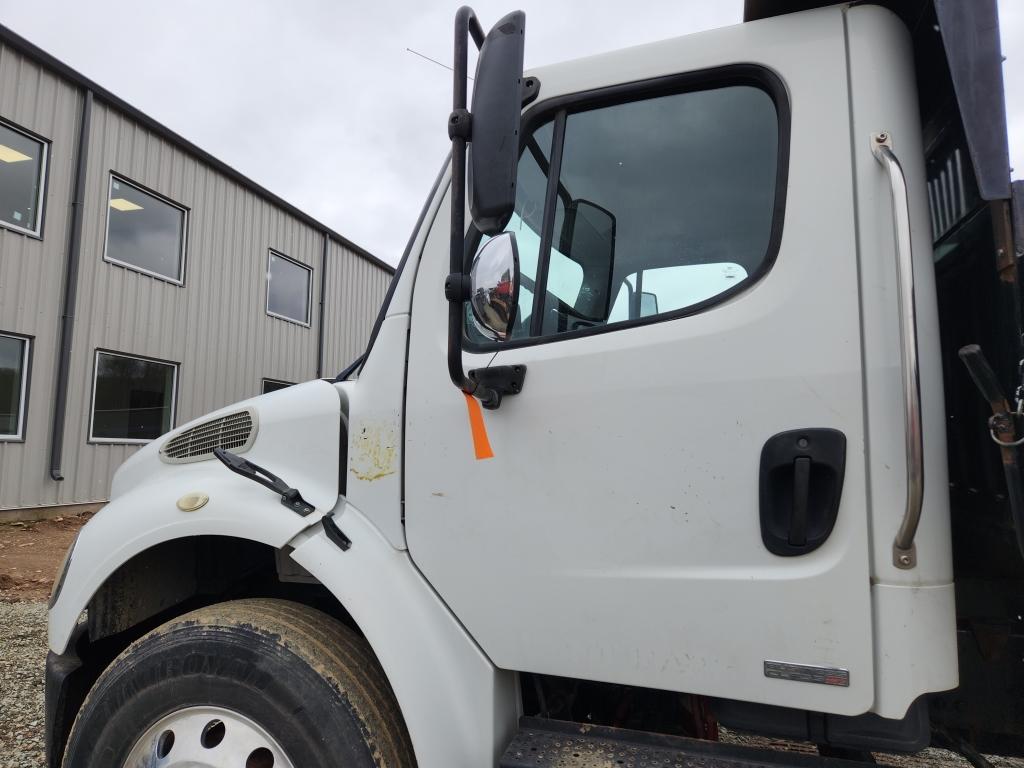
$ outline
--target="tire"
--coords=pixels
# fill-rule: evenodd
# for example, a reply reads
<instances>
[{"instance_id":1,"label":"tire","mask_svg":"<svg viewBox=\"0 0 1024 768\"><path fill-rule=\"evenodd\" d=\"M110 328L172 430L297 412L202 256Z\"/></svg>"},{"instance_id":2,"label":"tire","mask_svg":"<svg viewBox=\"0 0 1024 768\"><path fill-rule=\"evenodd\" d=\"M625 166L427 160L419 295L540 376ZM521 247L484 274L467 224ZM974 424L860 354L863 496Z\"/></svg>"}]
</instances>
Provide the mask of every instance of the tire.
<instances>
[{"instance_id":1,"label":"tire","mask_svg":"<svg viewBox=\"0 0 1024 768\"><path fill-rule=\"evenodd\" d=\"M248 599L208 606L171 620L129 646L102 674L85 700L73 726L63 761L63 768L129 768L201 764L229 768L332 768L340 765L358 768L407 768L415 765L411 743L395 697L367 642L327 614L282 600Z\"/></svg>"}]
</instances>

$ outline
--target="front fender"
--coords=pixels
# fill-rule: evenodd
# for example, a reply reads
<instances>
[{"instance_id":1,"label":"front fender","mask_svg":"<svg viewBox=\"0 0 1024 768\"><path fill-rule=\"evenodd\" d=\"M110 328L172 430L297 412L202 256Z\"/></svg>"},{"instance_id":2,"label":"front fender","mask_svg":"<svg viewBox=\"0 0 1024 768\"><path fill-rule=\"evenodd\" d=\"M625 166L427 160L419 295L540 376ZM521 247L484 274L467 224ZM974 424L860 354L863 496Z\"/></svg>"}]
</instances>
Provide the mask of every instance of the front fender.
<instances>
[{"instance_id":1,"label":"front fender","mask_svg":"<svg viewBox=\"0 0 1024 768\"><path fill-rule=\"evenodd\" d=\"M340 443L344 413L342 393L331 384L317 379L237 403L178 427L130 457L115 473L110 501L79 533L49 617L49 642L52 652L63 655L79 615L106 579L136 554L174 538L208 535L243 538L280 548L337 504ZM255 439L244 456L293 484L318 511L303 518L286 508L271 490L238 476L211 457L188 463L168 463L161 458L160 447L193 427L244 408L256 412ZM194 492L208 495L209 501L196 511L186 512L176 507L179 499Z\"/></svg>"},{"instance_id":2,"label":"front fender","mask_svg":"<svg viewBox=\"0 0 1024 768\"><path fill-rule=\"evenodd\" d=\"M519 713L515 674L494 666L415 567L406 551L395 549L360 511L349 505L340 505L333 519L352 544L344 550L329 539L322 526L314 527L293 540L291 557L329 589L353 618L375 652L395 693L412 740L418 765L423 768L496 765L501 751L514 733Z\"/></svg>"},{"instance_id":3,"label":"front fender","mask_svg":"<svg viewBox=\"0 0 1024 768\"><path fill-rule=\"evenodd\" d=\"M280 498L266 488L232 473L215 460L191 464L168 465L146 482L128 490L105 506L82 529L74 546L61 590L49 613L49 647L55 654L63 654L80 614L107 578L132 557L160 543L181 537L211 535L250 539L279 549L306 528L317 523L324 515L319 510L303 518L281 504ZM206 505L194 512L182 512L176 505L183 494L203 492L210 498Z\"/></svg>"}]
</instances>

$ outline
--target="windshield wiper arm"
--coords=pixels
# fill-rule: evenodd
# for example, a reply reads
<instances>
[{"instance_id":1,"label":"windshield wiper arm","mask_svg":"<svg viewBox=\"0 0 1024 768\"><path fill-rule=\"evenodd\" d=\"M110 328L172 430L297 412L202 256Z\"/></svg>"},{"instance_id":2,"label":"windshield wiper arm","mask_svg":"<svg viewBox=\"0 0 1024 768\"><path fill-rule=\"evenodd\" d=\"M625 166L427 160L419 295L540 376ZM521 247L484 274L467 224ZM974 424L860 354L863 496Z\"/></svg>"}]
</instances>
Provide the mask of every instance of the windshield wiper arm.
<instances>
[{"instance_id":1,"label":"windshield wiper arm","mask_svg":"<svg viewBox=\"0 0 1024 768\"><path fill-rule=\"evenodd\" d=\"M333 380L335 383L343 381L347 379L363 362L367 354L364 352L338 374Z\"/></svg>"},{"instance_id":2,"label":"windshield wiper arm","mask_svg":"<svg viewBox=\"0 0 1024 768\"><path fill-rule=\"evenodd\" d=\"M303 499L298 490L289 486L279 477L267 470L231 452L218 447L213 452L216 458L220 461L230 470L246 478L262 485L280 495L282 504L301 516L306 516L314 512L314 507Z\"/></svg>"}]
</instances>

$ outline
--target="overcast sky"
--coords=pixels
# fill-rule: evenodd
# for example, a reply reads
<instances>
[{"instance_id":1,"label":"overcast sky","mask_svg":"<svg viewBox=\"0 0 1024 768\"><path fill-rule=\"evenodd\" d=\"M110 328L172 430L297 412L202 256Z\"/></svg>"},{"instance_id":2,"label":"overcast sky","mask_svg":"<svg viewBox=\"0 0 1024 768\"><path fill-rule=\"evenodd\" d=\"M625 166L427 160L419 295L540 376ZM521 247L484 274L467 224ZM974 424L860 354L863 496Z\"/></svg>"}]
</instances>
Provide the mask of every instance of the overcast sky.
<instances>
[{"instance_id":1,"label":"overcast sky","mask_svg":"<svg viewBox=\"0 0 1024 768\"><path fill-rule=\"evenodd\" d=\"M451 61L452 21L458 2L355 2L339 0L176 0L168 3L97 0L0 0L0 22L251 178L389 262L396 263L448 146L445 123L451 106L451 72L406 51L407 47L447 64ZM485 27L516 6L527 13L526 66L535 66L740 22L743 0L590 0L582 1L477 0L473 4ZM1011 159L1024 177L1024 52L1024 9L1021 0L1000 0L1010 116Z\"/></svg>"}]
</instances>

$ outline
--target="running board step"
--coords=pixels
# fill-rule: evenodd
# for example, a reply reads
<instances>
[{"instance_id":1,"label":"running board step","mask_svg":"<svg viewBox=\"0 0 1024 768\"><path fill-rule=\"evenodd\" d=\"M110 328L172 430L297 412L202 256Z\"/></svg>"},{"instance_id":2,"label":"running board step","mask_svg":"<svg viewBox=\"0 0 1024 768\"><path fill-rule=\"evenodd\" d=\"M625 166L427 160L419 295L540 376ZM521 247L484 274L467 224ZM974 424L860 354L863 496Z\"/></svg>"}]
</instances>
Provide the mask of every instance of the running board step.
<instances>
[{"instance_id":1,"label":"running board step","mask_svg":"<svg viewBox=\"0 0 1024 768\"><path fill-rule=\"evenodd\" d=\"M636 768L643 766L654 768L863 768L868 763L727 744L709 741L539 718L522 718L518 730L501 758L500 768Z\"/></svg>"}]
</instances>

